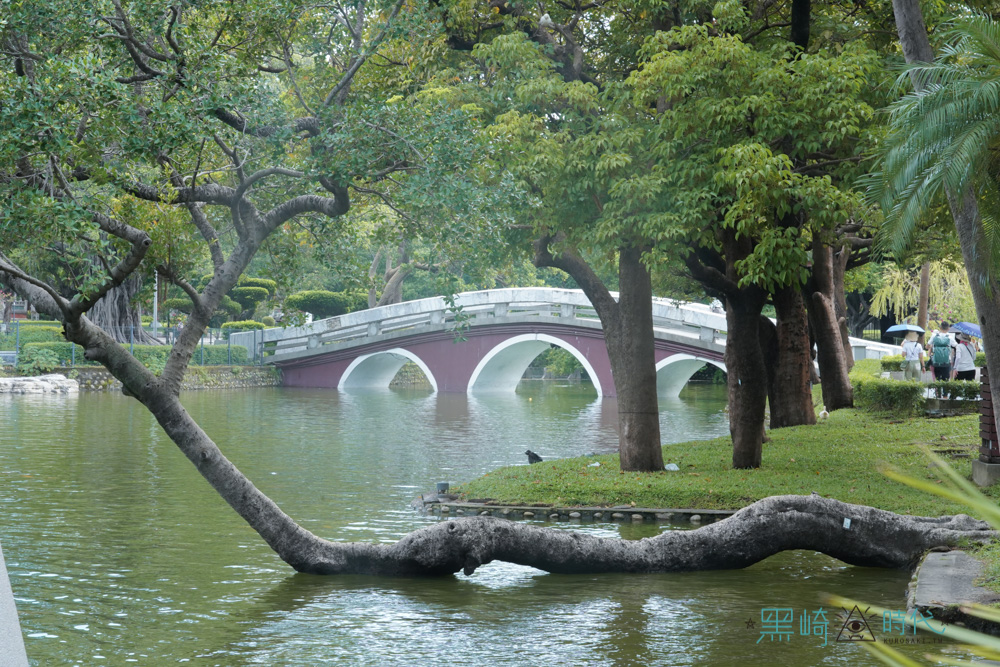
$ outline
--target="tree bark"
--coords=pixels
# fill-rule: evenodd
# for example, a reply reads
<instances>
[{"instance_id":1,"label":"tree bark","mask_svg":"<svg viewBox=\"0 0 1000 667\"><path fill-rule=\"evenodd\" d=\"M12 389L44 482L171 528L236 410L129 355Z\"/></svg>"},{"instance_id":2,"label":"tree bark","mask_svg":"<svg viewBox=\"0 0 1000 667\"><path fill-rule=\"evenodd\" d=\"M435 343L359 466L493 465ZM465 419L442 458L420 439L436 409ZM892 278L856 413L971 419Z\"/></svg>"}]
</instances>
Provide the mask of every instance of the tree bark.
<instances>
[{"instance_id":1,"label":"tree bark","mask_svg":"<svg viewBox=\"0 0 1000 667\"><path fill-rule=\"evenodd\" d=\"M161 344L142 328L141 317L137 306L133 303L133 299L141 288L141 279L136 275L132 275L120 285L111 289L95 303L88 313L90 320L105 331L118 343L151 344Z\"/></svg>"},{"instance_id":2,"label":"tree bark","mask_svg":"<svg viewBox=\"0 0 1000 667\"><path fill-rule=\"evenodd\" d=\"M300 571L318 574L358 574L392 576L442 576L462 571L468 576L481 566L496 560L534 567L548 572L570 574L603 573L660 573L744 568L782 551L801 549L821 552L849 564L868 567L911 568L927 549L957 545L961 540L986 541L997 536L986 523L963 515L937 518L913 517L814 496L771 496L748 506L729 518L695 530L665 532L656 537L633 541L599 537L483 516L444 521L408 534L395 544L331 543L303 531L303 542L278 543L275 548L296 550L297 557L282 557ZM851 519L850 528L844 528L844 519Z\"/></svg>"},{"instance_id":3,"label":"tree bark","mask_svg":"<svg viewBox=\"0 0 1000 667\"><path fill-rule=\"evenodd\" d=\"M807 316L801 290L789 287L780 289L772 296L777 313L777 356L767 366L774 369L773 389L769 394L771 401L770 414L770 425L772 429L798 425L816 424L816 419L810 387L810 369L812 365Z\"/></svg>"},{"instance_id":4,"label":"tree bark","mask_svg":"<svg viewBox=\"0 0 1000 667\"><path fill-rule=\"evenodd\" d=\"M726 306L727 328L727 342L724 357L727 373L727 381L730 431L733 443L733 468L757 468L761 466L765 405L768 392L766 366L761 346L759 331L759 320L764 299L762 294L741 298L727 297Z\"/></svg>"},{"instance_id":5,"label":"tree bark","mask_svg":"<svg viewBox=\"0 0 1000 667\"><path fill-rule=\"evenodd\" d=\"M845 348L841 335L841 324L836 316L833 295L833 265L831 249L818 238L813 242L813 276L807 288L811 291L807 302L809 318L817 344L817 357L824 403L828 411L844 408L853 407L853 390L850 384Z\"/></svg>"},{"instance_id":6,"label":"tree bark","mask_svg":"<svg viewBox=\"0 0 1000 667\"><path fill-rule=\"evenodd\" d=\"M931 263L928 261L921 266L918 301L917 321L917 325L926 331L928 319ZM918 339L923 344L925 335L921 334Z\"/></svg>"},{"instance_id":7,"label":"tree bark","mask_svg":"<svg viewBox=\"0 0 1000 667\"><path fill-rule=\"evenodd\" d=\"M550 250L551 237L544 237L535 242L534 265L559 268L573 277L587 296L601 320L617 394L619 425L619 448L621 469L632 471L663 471L662 447L660 437L652 317L652 290L650 274L641 261L642 249L626 246L619 249L619 297L617 303L601 280L586 262L572 251L567 249L554 256Z\"/></svg>"},{"instance_id":8,"label":"tree bark","mask_svg":"<svg viewBox=\"0 0 1000 667\"><path fill-rule=\"evenodd\" d=\"M833 254L832 261L833 294L835 313L841 334L841 339L844 349L845 361L849 372L854 366L854 358L850 340L850 332L848 322L848 313L845 288L845 276L851 257L852 249L850 244L846 244Z\"/></svg>"}]
</instances>

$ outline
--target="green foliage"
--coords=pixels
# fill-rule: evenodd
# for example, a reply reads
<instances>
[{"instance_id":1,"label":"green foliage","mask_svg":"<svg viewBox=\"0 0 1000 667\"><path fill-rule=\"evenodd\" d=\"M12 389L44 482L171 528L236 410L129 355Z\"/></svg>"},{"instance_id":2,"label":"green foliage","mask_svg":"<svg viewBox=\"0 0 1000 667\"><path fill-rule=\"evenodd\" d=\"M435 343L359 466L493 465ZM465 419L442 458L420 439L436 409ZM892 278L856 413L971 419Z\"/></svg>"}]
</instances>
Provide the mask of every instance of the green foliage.
<instances>
[{"instance_id":1,"label":"green foliage","mask_svg":"<svg viewBox=\"0 0 1000 667\"><path fill-rule=\"evenodd\" d=\"M265 325L260 322L249 320L224 323L221 328L224 338L228 340L231 333L236 332L258 330L264 329Z\"/></svg>"},{"instance_id":2,"label":"green foliage","mask_svg":"<svg viewBox=\"0 0 1000 667\"><path fill-rule=\"evenodd\" d=\"M552 375L556 377L566 377L583 368L581 363L569 352L562 348L549 349L548 359L545 368Z\"/></svg>"},{"instance_id":3,"label":"green foliage","mask_svg":"<svg viewBox=\"0 0 1000 667\"><path fill-rule=\"evenodd\" d=\"M1000 137L1000 115L997 111L997 101L1000 96L1000 25L985 15L967 15L956 20L947 36L947 43L934 63L910 66L897 80L897 89L909 88L911 74L924 82L921 90L909 93L890 107L892 128L882 144L879 168L867 181L869 199L881 206L886 218L881 242L898 254L903 253L912 241L915 231L930 209L943 201L945 187L957 195L973 187L977 193L982 225L977 266L967 267L976 280L987 280L996 276L996 267L1000 266L1000 195L996 183L997 168L995 150Z\"/></svg>"},{"instance_id":4,"label":"green foliage","mask_svg":"<svg viewBox=\"0 0 1000 667\"><path fill-rule=\"evenodd\" d=\"M160 305L166 311L173 310L187 314L191 313L194 307L193 302L188 298L182 297L180 298L173 298L162 301Z\"/></svg>"},{"instance_id":5,"label":"green foliage","mask_svg":"<svg viewBox=\"0 0 1000 667\"><path fill-rule=\"evenodd\" d=\"M15 332L13 327L9 327L7 335L0 335L0 349L7 350L14 350L17 341L23 346L29 343L64 341L61 324L56 326L21 326L19 332Z\"/></svg>"},{"instance_id":6,"label":"green foliage","mask_svg":"<svg viewBox=\"0 0 1000 667\"><path fill-rule=\"evenodd\" d=\"M880 358L879 361L881 366L881 370L887 372L901 371L904 370L905 364L905 358L901 355L888 355Z\"/></svg>"},{"instance_id":7,"label":"green foliage","mask_svg":"<svg viewBox=\"0 0 1000 667\"><path fill-rule=\"evenodd\" d=\"M249 277L241 277L237 283L237 287L256 287L266 289L268 297L273 297L277 289L277 282L273 280L261 278Z\"/></svg>"},{"instance_id":8,"label":"green foliage","mask_svg":"<svg viewBox=\"0 0 1000 667\"><path fill-rule=\"evenodd\" d=\"M367 296L360 292L332 292L324 290L310 290L293 294L286 298L285 305L290 308L310 313L316 319L324 319L367 308Z\"/></svg>"},{"instance_id":9,"label":"green foliage","mask_svg":"<svg viewBox=\"0 0 1000 667\"><path fill-rule=\"evenodd\" d=\"M258 305L267 299L269 294L267 289L263 287L245 286L234 287L230 292L229 296L242 307L244 311L252 313Z\"/></svg>"},{"instance_id":10,"label":"green foliage","mask_svg":"<svg viewBox=\"0 0 1000 667\"><path fill-rule=\"evenodd\" d=\"M986 357L985 352L977 352L976 354L974 363L976 367L981 368L986 366Z\"/></svg>"},{"instance_id":11,"label":"green foliage","mask_svg":"<svg viewBox=\"0 0 1000 667\"><path fill-rule=\"evenodd\" d=\"M51 349L33 347L28 347L19 355L18 362L18 370L22 375L33 376L42 375L50 373L60 365L60 361L57 354Z\"/></svg>"},{"instance_id":12,"label":"green foliage","mask_svg":"<svg viewBox=\"0 0 1000 667\"><path fill-rule=\"evenodd\" d=\"M261 318L261 322L267 327L274 327L276 323L275 319L269 315Z\"/></svg>"},{"instance_id":13,"label":"green foliage","mask_svg":"<svg viewBox=\"0 0 1000 667\"><path fill-rule=\"evenodd\" d=\"M907 382L881 378L866 378L852 379L855 404L857 408L877 413L885 413L901 416L909 416L923 413L925 400L924 395L926 387L923 383L913 381Z\"/></svg>"},{"instance_id":14,"label":"green foliage","mask_svg":"<svg viewBox=\"0 0 1000 667\"><path fill-rule=\"evenodd\" d=\"M938 398L947 398L956 399L975 400L980 398L980 383L975 381L951 380L940 380L929 383L928 387L932 390Z\"/></svg>"},{"instance_id":15,"label":"green foliage","mask_svg":"<svg viewBox=\"0 0 1000 667\"><path fill-rule=\"evenodd\" d=\"M204 365L225 365L229 363L231 351L232 364L247 364L249 356L245 346L207 345L196 348L192 357L191 364L202 365L202 350L204 350ZM132 345L134 356L149 369L155 372L161 372L172 347L159 345ZM73 363L72 349L74 345L68 342L59 343L32 343L24 347L24 353L42 350L52 353L58 359L58 364L68 366ZM76 346L75 363L78 366L99 364L85 360L83 348Z\"/></svg>"}]
</instances>

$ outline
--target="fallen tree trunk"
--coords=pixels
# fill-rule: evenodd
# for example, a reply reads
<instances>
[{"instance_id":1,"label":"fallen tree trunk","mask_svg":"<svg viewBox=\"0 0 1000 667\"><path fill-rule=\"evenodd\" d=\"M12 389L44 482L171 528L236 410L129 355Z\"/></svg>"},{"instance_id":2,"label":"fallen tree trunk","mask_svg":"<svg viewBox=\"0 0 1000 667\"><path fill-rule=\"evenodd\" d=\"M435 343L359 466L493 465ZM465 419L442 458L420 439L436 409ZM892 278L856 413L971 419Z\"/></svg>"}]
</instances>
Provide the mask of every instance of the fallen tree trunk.
<instances>
[{"instance_id":1,"label":"fallen tree trunk","mask_svg":"<svg viewBox=\"0 0 1000 667\"><path fill-rule=\"evenodd\" d=\"M392 545L331 543L315 544L311 562L297 562L296 568L318 574L365 574L394 576L445 575L461 571L471 575L479 566L498 560L535 567L549 572L574 574L618 572L647 573L744 568L782 551L800 549L819 551L852 565L892 568L911 568L929 548L956 545L962 538L981 542L998 536L986 523L964 515L935 518L907 516L815 496L773 496L756 502L724 520L695 530L667 532L652 538L635 541L598 537L565 530L550 529L484 516L445 521L413 532Z\"/></svg>"}]
</instances>

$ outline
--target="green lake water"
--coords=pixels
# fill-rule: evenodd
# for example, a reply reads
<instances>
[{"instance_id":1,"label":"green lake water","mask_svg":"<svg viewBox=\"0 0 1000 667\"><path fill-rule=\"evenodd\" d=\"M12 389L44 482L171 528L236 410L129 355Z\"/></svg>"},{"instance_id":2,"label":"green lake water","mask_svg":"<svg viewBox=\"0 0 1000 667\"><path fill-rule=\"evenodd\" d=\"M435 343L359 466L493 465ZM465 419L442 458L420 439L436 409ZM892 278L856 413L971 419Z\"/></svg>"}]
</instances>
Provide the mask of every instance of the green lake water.
<instances>
[{"instance_id":1,"label":"green lake water","mask_svg":"<svg viewBox=\"0 0 1000 667\"><path fill-rule=\"evenodd\" d=\"M296 575L218 498L137 402L114 393L71 396L0 396L0 535L32 665L506 665L874 665L856 643L835 641L845 619L829 609L828 638L801 635L801 613L818 611L821 592L838 592L893 609L903 608L909 573L850 567L819 554L785 553L745 570L666 575L559 576L496 562L472 574L436 579L388 579ZM408 503L439 480L462 482L501 465L524 464L527 447L548 458L615 450L615 402L597 400L590 386L525 381L516 395L469 397L410 391L347 393L323 390L277 389L190 392L182 396L186 407L236 464L287 512L323 538L344 541L390 541L435 519L415 514ZM727 433L723 388L691 386L682 398L663 402L661 423L665 442L712 437ZM636 540L671 528L665 526L598 524L564 528ZM772 608L794 609L794 633L780 641L761 633L761 614Z\"/></svg>"}]
</instances>

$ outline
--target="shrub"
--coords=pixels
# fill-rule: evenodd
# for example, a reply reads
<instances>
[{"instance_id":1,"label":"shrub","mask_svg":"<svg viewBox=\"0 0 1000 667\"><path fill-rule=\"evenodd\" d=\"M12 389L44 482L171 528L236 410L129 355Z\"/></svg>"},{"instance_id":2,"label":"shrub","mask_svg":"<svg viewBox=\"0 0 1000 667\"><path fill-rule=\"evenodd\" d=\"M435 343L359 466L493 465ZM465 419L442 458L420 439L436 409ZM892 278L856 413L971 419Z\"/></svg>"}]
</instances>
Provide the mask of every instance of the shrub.
<instances>
[{"instance_id":1,"label":"shrub","mask_svg":"<svg viewBox=\"0 0 1000 667\"><path fill-rule=\"evenodd\" d=\"M22 347L29 343L52 342L61 342L65 340L62 334L62 329L61 325L53 326L25 326L21 325L19 333L15 331L13 327L9 327L7 335L0 335L0 349L9 350L13 350L19 341Z\"/></svg>"},{"instance_id":2,"label":"shrub","mask_svg":"<svg viewBox=\"0 0 1000 667\"><path fill-rule=\"evenodd\" d=\"M247 331L264 329L266 327L263 323L250 320L223 323L221 328L223 336L228 340L231 333L241 331Z\"/></svg>"},{"instance_id":3,"label":"shrub","mask_svg":"<svg viewBox=\"0 0 1000 667\"><path fill-rule=\"evenodd\" d=\"M269 297L273 297L277 289L277 285L276 281L268 279L248 277L241 277L237 283L237 287L256 287L265 289L267 292Z\"/></svg>"},{"instance_id":4,"label":"shrub","mask_svg":"<svg viewBox=\"0 0 1000 667\"><path fill-rule=\"evenodd\" d=\"M252 312L257 306L268 298L268 293L267 289L260 287L244 287L240 286L234 288L229 292L229 296L242 307L244 311L248 311Z\"/></svg>"},{"instance_id":5,"label":"shrub","mask_svg":"<svg viewBox=\"0 0 1000 667\"><path fill-rule=\"evenodd\" d=\"M204 354L204 365L227 365L230 359L235 366L248 363L249 356L246 347L235 345L221 345L209 345L195 349L191 361L191 365L201 365ZM172 348L168 346L158 345L133 345L133 355L148 368L156 372L161 371ZM69 365L73 362L72 343L63 342L61 343L35 343L25 346L25 354L30 349L41 349L52 350L61 365ZM85 360L83 348L76 345L75 365L97 365L99 364Z\"/></svg>"},{"instance_id":6,"label":"shrub","mask_svg":"<svg viewBox=\"0 0 1000 667\"><path fill-rule=\"evenodd\" d=\"M905 362L903 355L887 355L880 359L881 370L884 372L900 371L904 370Z\"/></svg>"},{"instance_id":7,"label":"shrub","mask_svg":"<svg viewBox=\"0 0 1000 667\"><path fill-rule=\"evenodd\" d=\"M165 310L175 310L186 314L190 314L194 306L192 301L186 297L179 298L173 298L164 300L161 304L161 307Z\"/></svg>"},{"instance_id":8,"label":"shrub","mask_svg":"<svg viewBox=\"0 0 1000 667\"><path fill-rule=\"evenodd\" d=\"M864 375L852 374L852 381L856 407L870 412L881 412L890 413L896 416L908 416L921 413L924 409L924 400L925 385L919 382L911 381L899 381Z\"/></svg>"},{"instance_id":9,"label":"shrub","mask_svg":"<svg viewBox=\"0 0 1000 667\"><path fill-rule=\"evenodd\" d=\"M58 356L53 350L42 348L32 347L27 349L19 356L18 363L18 370L22 375L35 376L50 373L61 364Z\"/></svg>"},{"instance_id":10,"label":"shrub","mask_svg":"<svg viewBox=\"0 0 1000 667\"><path fill-rule=\"evenodd\" d=\"M986 366L986 357L985 352L977 352L975 359L975 366L981 368Z\"/></svg>"},{"instance_id":11,"label":"shrub","mask_svg":"<svg viewBox=\"0 0 1000 667\"><path fill-rule=\"evenodd\" d=\"M276 323L275 319L270 316L265 316L260 320L265 326L270 327L274 327Z\"/></svg>"},{"instance_id":12,"label":"shrub","mask_svg":"<svg viewBox=\"0 0 1000 667\"><path fill-rule=\"evenodd\" d=\"M937 381L933 382L928 385L935 393L938 398L959 398L969 400L974 400L980 398L980 383L974 381L952 380L946 381Z\"/></svg>"},{"instance_id":13,"label":"shrub","mask_svg":"<svg viewBox=\"0 0 1000 667\"><path fill-rule=\"evenodd\" d=\"M289 296L285 301L286 307L310 313L316 319L323 319L340 315L367 307L367 296L360 292L333 292L322 290L311 290L297 293Z\"/></svg>"}]
</instances>

